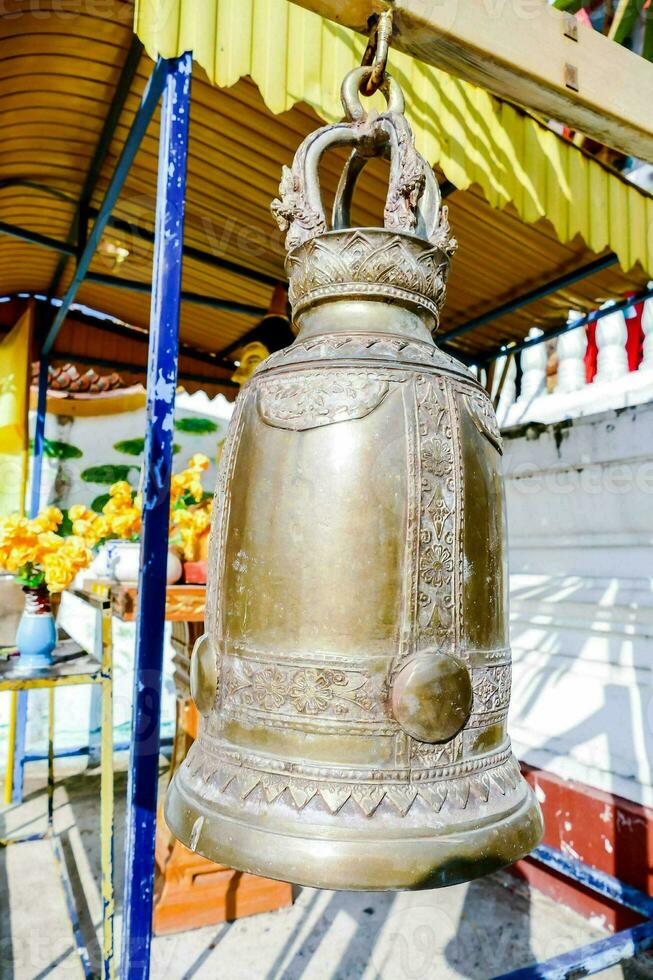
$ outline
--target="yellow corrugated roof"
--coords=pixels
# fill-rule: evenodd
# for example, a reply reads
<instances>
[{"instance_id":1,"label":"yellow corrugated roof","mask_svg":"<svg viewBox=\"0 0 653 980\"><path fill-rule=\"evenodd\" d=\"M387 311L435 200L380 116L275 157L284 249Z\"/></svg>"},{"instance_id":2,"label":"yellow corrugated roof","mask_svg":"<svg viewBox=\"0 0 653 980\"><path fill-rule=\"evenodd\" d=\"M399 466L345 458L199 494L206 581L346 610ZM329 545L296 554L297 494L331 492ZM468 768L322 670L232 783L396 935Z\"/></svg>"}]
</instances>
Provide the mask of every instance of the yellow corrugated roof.
<instances>
[{"instance_id":1,"label":"yellow corrugated roof","mask_svg":"<svg viewBox=\"0 0 653 980\"><path fill-rule=\"evenodd\" d=\"M561 242L571 241L578 233L595 253L608 248L615 252L624 271L638 263L653 275L653 200L524 112L479 89L399 52L391 51L390 68L403 87L418 148L461 191L479 184L490 204L499 209L511 201L521 218L529 223L547 217ZM135 28L150 55L172 57L190 49L213 83L226 88L250 75L272 113L282 113L303 100L328 122L342 117L338 88L346 72L361 58L363 38L285 0L136 0Z\"/></svg>"},{"instance_id":2,"label":"yellow corrugated roof","mask_svg":"<svg viewBox=\"0 0 653 980\"><path fill-rule=\"evenodd\" d=\"M220 353L238 346L268 306L275 281L285 280L283 238L268 207L277 190L282 164L289 164L300 141L321 123L317 113L301 96L314 101L322 89L331 92L332 116L338 114L337 91L340 79L359 59L361 43L350 37L351 50L337 49L320 63L292 29L293 43L304 54L302 78L279 89L294 107L275 115L265 103L256 84L247 76L228 87L213 84L202 67L196 66L192 86L183 286L188 292L253 306L246 315L183 300L179 335L186 347L179 366L189 384L193 376L229 378L234 368ZM79 0L40 0L38 11L25 11L21 0L4 0L10 16L0 18L0 221L64 243L132 44L133 5L127 0L107 0L80 11ZM562 241L550 221L533 212L526 221L518 214L524 199L493 208L478 183L447 195L452 230L460 245L452 266L441 332L456 329L536 289L541 296L457 337L450 343L464 356L476 357L512 340L521 341L534 323L546 329L564 323L569 307L587 312L606 299L642 289L649 277L639 263L627 272L615 262L576 279L598 256L577 233ZM91 273L109 277L107 283L85 279L76 301L113 316L117 323L67 321L56 342L54 359L93 365L102 372L112 363L129 379L141 378L140 368L127 372L125 365L144 365L150 310L149 294L118 287L118 279L150 284L152 266L151 239L155 211L159 140L159 114L151 122L112 214L112 222L91 265ZM47 295L60 259L59 252L0 233L0 297L27 291ZM150 57L142 55L89 203L95 214L124 145L152 68ZM361 225L379 223L387 193L388 162L372 160L354 198L354 220ZM593 159L586 161L590 181L605 182L615 202L620 189L628 190L632 221L646 219L647 194L630 187ZM257 30L276 31L274 18L258 3L220 6L239 20L234 43L251 46L249 13L265 13ZM347 153L338 149L321 163L321 186L328 212ZM604 187L587 206L587 220L613 224ZM220 27L222 43L231 53L219 55L230 82L242 71L226 29ZM258 73L258 84L269 90L281 63L272 44L267 69ZM12 302L0 303L0 331L13 325ZM56 295L62 296L71 280L75 261L70 257ZM543 287L570 273L574 281L551 291ZM128 254L119 264L110 255L115 245ZM549 136L577 158L581 151ZM466 122L470 134L479 126L478 115ZM420 106L413 100L411 118L420 120ZM432 125L447 130L434 111ZM451 180L462 180L450 167Z\"/></svg>"}]
</instances>

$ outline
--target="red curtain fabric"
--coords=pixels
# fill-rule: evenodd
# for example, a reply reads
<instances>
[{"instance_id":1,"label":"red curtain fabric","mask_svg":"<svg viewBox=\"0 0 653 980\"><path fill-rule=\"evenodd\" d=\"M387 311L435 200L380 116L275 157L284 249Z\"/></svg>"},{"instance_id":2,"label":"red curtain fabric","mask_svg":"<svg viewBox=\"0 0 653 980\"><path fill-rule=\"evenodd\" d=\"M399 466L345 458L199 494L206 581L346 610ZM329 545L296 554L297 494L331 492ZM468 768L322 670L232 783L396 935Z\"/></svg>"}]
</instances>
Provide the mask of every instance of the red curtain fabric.
<instances>
[{"instance_id":1,"label":"red curtain fabric","mask_svg":"<svg viewBox=\"0 0 653 980\"><path fill-rule=\"evenodd\" d=\"M643 309L643 302L625 311L626 324L628 332L626 348L627 348L628 363L629 371L636 371L642 359L642 351L644 335L642 329L641 320ZM629 298L636 294L633 292L626 294Z\"/></svg>"},{"instance_id":2,"label":"red curtain fabric","mask_svg":"<svg viewBox=\"0 0 653 980\"><path fill-rule=\"evenodd\" d=\"M643 357L643 344L644 336L641 323L643 308L643 302L624 311L627 329L627 340L626 345L629 371L636 371ZM586 326L587 346L584 359L586 371L586 382L590 383L594 378L597 368L597 351L596 334L597 322L592 322ZM633 292L625 294L625 299L637 295Z\"/></svg>"},{"instance_id":3,"label":"red curtain fabric","mask_svg":"<svg viewBox=\"0 0 653 980\"><path fill-rule=\"evenodd\" d=\"M596 374L597 366L596 322L591 322L586 326L587 342L586 352L584 357L586 373L586 383L590 383Z\"/></svg>"}]
</instances>

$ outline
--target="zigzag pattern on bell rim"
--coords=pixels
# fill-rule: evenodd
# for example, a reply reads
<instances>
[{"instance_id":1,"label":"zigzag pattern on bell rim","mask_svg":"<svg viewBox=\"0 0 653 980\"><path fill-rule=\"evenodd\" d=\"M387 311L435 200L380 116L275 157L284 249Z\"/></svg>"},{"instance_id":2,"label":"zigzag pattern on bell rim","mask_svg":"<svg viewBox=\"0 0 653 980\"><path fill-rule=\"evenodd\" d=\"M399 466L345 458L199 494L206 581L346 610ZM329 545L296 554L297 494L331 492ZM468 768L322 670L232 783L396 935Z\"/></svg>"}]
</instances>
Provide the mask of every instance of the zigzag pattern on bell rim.
<instances>
[{"instance_id":1,"label":"zigzag pattern on bell rim","mask_svg":"<svg viewBox=\"0 0 653 980\"><path fill-rule=\"evenodd\" d=\"M370 817L385 800L404 818L417 799L437 814L444 808L464 810L471 798L487 803L491 795L504 795L518 787L520 780L519 765L510 751L498 754L491 760L482 760L484 768L477 772L464 772L464 766L454 767L463 771L457 776L438 780L382 782L371 780L364 782L339 781L335 779L314 780L283 772L276 773L227 762L202 750L199 744L195 742L183 767L185 780L196 794L214 799L216 790L234 800L245 801L257 788L267 803L284 802L301 811L313 800L321 800L332 814L337 814L350 799L365 816Z\"/></svg>"}]
</instances>

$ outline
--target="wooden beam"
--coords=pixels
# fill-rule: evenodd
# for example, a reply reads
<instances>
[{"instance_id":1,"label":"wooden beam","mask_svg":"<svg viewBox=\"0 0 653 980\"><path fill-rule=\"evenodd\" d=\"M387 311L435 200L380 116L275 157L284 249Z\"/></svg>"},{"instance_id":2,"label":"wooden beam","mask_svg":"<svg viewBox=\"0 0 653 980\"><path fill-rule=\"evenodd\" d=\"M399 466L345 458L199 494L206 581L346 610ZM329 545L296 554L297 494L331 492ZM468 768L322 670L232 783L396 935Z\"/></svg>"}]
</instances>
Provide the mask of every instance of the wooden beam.
<instances>
[{"instance_id":1,"label":"wooden beam","mask_svg":"<svg viewBox=\"0 0 653 980\"><path fill-rule=\"evenodd\" d=\"M611 147L653 163L653 113L651 103L653 88L653 64L549 5L545 0L292 0L299 5L351 29L367 34L369 18L383 9L394 9L394 46L429 65L433 65L547 117L551 117Z\"/></svg>"}]
</instances>

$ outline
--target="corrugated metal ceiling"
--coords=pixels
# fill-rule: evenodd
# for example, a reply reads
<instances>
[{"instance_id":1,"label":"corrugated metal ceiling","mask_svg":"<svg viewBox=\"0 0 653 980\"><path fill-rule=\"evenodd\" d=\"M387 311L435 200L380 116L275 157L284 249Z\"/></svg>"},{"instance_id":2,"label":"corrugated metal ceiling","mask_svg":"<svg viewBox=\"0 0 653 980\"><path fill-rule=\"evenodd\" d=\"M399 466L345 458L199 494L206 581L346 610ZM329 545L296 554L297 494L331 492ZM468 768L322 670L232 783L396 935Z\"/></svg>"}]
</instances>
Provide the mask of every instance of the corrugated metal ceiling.
<instances>
[{"instance_id":1,"label":"corrugated metal ceiling","mask_svg":"<svg viewBox=\"0 0 653 980\"><path fill-rule=\"evenodd\" d=\"M96 14L79 13L79 4L67 0L55 9L70 7L75 16L36 16L28 13L0 18L0 220L64 241L132 38L129 3L101 4ZM244 78L228 90L213 87L198 67L193 82L185 244L273 279L284 279L281 236L269 212L269 202L276 193L282 163L290 163L297 143L321 121L310 107L300 104L280 115L271 115L252 81ZM443 332L584 264L595 257L579 237L562 244L545 218L527 225L512 206L492 208L477 185L448 196L451 224L460 246L454 262L442 328ZM119 265L109 254L96 254L90 271L148 283L153 249L137 230L153 231L158 141L158 114L149 128L113 216L133 225L134 234L108 229L102 246L105 253L118 246L129 253ZM599 300L641 288L648 277L639 265L627 274L615 266L453 341L460 350L472 355L511 339L521 339L535 322L545 327L558 322L570 306L590 310ZM47 291L59 259L59 253L0 234L0 294ZM183 287L188 291L267 308L273 286L192 258L184 259ZM218 352L240 339L258 319L183 302L181 339L203 351ZM87 281L78 292L78 301L141 327L148 326L149 296ZM153 63L144 55L121 116L91 204L98 207L136 110ZM366 169L355 208L355 220L365 224L378 222L385 194L383 166ZM342 158L335 154L324 162L322 178L327 198L334 193ZM62 295L74 268L70 259L57 293ZM69 329L64 340L68 351L75 338ZM228 368L213 372L228 378Z\"/></svg>"}]
</instances>

